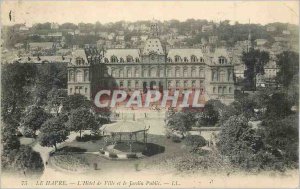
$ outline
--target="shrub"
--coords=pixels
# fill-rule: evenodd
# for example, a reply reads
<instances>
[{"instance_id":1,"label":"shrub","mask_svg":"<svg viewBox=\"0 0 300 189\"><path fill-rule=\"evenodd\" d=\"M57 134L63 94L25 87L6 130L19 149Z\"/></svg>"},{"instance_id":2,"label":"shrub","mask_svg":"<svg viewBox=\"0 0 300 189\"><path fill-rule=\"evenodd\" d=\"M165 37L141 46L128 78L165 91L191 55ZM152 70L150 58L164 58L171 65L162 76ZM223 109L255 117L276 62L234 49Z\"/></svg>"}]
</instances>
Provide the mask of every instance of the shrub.
<instances>
[{"instance_id":1,"label":"shrub","mask_svg":"<svg viewBox=\"0 0 300 189\"><path fill-rule=\"evenodd\" d=\"M176 135L172 135L171 138L173 142L177 143L181 142L181 138L180 137Z\"/></svg>"},{"instance_id":2,"label":"shrub","mask_svg":"<svg viewBox=\"0 0 300 189\"><path fill-rule=\"evenodd\" d=\"M197 150L200 146L201 147L205 146L207 142L202 136L198 135L187 135L184 141L187 146L191 147L193 151Z\"/></svg>"},{"instance_id":3,"label":"shrub","mask_svg":"<svg viewBox=\"0 0 300 189\"><path fill-rule=\"evenodd\" d=\"M100 154L105 154L105 151L102 149L99 150Z\"/></svg>"},{"instance_id":4,"label":"shrub","mask_svg":"<svg viewBox=\"0 0 300 189\"><path fill-rule=\"evenodd\" d=\"M128 159L133 158L137 158L137 155L135 154L127 154L127 158L130 158Z\"/></svg>"},{"instance_id":5,"label":"shrub","mask_svg":"<svg viewBox=\"0 0 300 189\"><path fill-rule=\"evenodd\" d=\"M77 136L76 139L76 141L81 142L85 142L93 140L98 140L102 138L100 137L102 136L98 135L85 134L81 137Z\"/></svg>"},{"instance_id":6,"label":"shrub","mask_svg":"<svg viewBox=\"0 0 300 189\"><path fill-rule=\"evenodd\" d=\"M109 155L110 158L118 158L117 154L110 152Z\"/></svg>"}]
</instances>

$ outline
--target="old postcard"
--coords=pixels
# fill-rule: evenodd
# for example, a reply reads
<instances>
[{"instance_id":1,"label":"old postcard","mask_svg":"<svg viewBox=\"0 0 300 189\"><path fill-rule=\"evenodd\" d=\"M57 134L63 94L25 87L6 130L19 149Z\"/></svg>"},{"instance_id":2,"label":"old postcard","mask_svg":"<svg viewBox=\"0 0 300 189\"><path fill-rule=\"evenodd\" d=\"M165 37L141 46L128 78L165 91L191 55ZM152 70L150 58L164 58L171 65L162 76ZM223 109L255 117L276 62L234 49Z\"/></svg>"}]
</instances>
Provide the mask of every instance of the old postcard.
<instances>
[{"instance_id":1,"label":"old postcard","mask_svg":"<svg viewBox=\"0 0 300 189\"><path fill-rule=\"evenodd\" d=\"M1 188L206 188L299 188L299 1L60 1L13 1L3 0L1 4Z\"/></svg>"}]
</instances>

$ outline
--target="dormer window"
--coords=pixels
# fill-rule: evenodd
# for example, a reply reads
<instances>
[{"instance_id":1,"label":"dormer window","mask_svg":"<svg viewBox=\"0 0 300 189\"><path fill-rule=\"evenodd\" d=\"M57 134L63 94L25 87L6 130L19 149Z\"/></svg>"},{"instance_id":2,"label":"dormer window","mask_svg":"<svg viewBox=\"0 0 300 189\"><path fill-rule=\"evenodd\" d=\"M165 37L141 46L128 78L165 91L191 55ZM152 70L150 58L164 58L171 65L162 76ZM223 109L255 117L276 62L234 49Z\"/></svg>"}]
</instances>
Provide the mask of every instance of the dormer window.
<instances>
[{"instance_id":1,"label":"dormer window","mask_svg":"<svg viewBox=\"0 0 300 189\"><path fill-rule=\"evenodd\" d=\"M220 64L226 64L227 63L227 59L224 57L222 56L218 58L219 65Z\"/></svg>"},{"instance_id":2,"label":"dormer window","mask_svg":"<svg viewBox=\"0 0 300 189\"><path fill-rule=\"evenodd\" d=\"M191 62L197 62L197 57L194 55L192 55L191 58Z\"/></svg>"},{"instance_id":3,"label":"dormer window","mask_svg":"<svg viewBox=\"0 0 300 189\"><path fill-rule=\"evenodd\" d=\"M203 63L204 61L204 60L201 56L200 58L200 62Z\"/></svg>"},{"instance_id":4,"label":"dormer window","mask_svg":"<svg viewBox=\"0 0 300 189\"><path fill-rule=\"evenodd\" d=\"M122 58L120 58L120 62L123 63L124 63L124 59Z\"/></svg>"},{"instance_id":5,"label":"dormer window","mask_svg":"<svg viewBox=\"0 0 300 189\"><path fill-rule=\"evenodd\" d=\"M175 57L175 62L181 62L181 57L177 55Z\"/></svg>"},{"instance_id":6,"label":"dormer window","mask_svg":"<svg viewBox=\"0 0 300 189\"><path fill-rule=\"evenodd\" d=\"M83 59L78 57L77 59L76 57L76 65L80 65L83 64Z\"/></svg>"},{"instance_id":7,"label":"dormer window","mask_svg":"<svg viewBox=\"0 0 300 189\"><path fill-rule=\"evenodd\" d=\"M133 62L133 57L131 56L127 56L126 59L127 62Z\"/></svg>"},{"instance_id":8,"label":"dormer window","mask_svg":"<svg viewBox=\"0 0 300 189\"><path fill-rule=\"evenodd\" d=\"M186 57L184 57L184 62L188 62L188 58Z\"/></svg>"},{"instance_id":9,"label":"dormer window","mask_svg":"<svg viewBox=\"0 0 300 189\"><path fill-rule=\"evenodd\" d=\"M115 63L119 61L118 60L116 56L112 56L111 58L111 62Z\"/></svg>"},{"instance_id":10,"label":"dormer window","mask_svg":"<svg viewBox=\"0 0 300 189\"><path fill-rule=\"evenodd\" d=\"M172 59L170 57L166 60L169 62L172 62Z\"/></svg>"},{"instance_id":11,"label":"dormer window","mask_svg":"<svg viewBox=\"0 0 300 189\"><path fill-rule=\"evenodd\" d=\"M139 58L137 58L136 57L135 62L139 62Z\"/></svg>"}]
</instances>

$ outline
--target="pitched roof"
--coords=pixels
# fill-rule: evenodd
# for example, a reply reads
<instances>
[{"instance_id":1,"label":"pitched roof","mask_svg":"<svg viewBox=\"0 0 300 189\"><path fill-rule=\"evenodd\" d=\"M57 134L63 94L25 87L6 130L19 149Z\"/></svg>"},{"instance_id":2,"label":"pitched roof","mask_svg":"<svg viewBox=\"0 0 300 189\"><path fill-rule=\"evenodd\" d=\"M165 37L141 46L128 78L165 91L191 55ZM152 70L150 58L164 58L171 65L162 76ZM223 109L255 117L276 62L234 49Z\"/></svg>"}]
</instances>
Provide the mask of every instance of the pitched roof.
<instances>
[{"instance_id":1,"label":"pitched roof","mask_svg":"<svg viewBox=\"0 0 300 189\"><path fill-rule=\"evenodd\" d=\"M201 56L203 58L204 56L202 50L199 48L191 48L177 49L173 48L175 49L170 49L168 53L168 57L172 59L176 58L174 57L176 56L180 56L182 58L186 57L190 61L192 55L196 56L198 60Z\"/></svg>"},{"instance_id":2,"label":"pitched roof","mask_svg":"<svg viewBox=\"0 0 300 189\"><path fill-rule=\"evenodd\" d=\"M135 58L139 58L140 52L140 50L138 49L108 49L105 54L105 58L111 59L109 58L115 55L118 59L123 58L125 61L127 56L132 56L135 60Z\"/></svg>"},{"instance_id":3,"label":"pitched roof","mask_svg":"<svg viewBox=\"0 0 300 189\"><path fill-rule=\"evenodd\" d=\"M160 40L157 38L150 38L149 40L148 38L145 44L144 48L142 52L145 55L149 55L149 54L154 52L155 53L160 55L164 55L164 53Z\"/></svg>"},{"instance_id":4,"label":"pitched roof","mask_svg":"<svg viewBox=\"0 0 300 189\"><path fill-rule=\"evenodd\" d=\"M33 43L29 43L30 48L42 48L46 49L49 48L53 48L54 43L52 42L31 42Z\"/></svg>"},{"instance_id":5,"label":"pitched roof","mask_svg":"<svg viewBox=\"0 0 300 189\"><path fill-rule=\"evenodd\" d=\"M88 62L85 51L84 49L76 49L76 50L72 52L72 59L71 63L74 64L75 64L76 58L81 57L79 58L83 58L84 62L84 63L88 63Z\"/></svg>"}]
</instances>

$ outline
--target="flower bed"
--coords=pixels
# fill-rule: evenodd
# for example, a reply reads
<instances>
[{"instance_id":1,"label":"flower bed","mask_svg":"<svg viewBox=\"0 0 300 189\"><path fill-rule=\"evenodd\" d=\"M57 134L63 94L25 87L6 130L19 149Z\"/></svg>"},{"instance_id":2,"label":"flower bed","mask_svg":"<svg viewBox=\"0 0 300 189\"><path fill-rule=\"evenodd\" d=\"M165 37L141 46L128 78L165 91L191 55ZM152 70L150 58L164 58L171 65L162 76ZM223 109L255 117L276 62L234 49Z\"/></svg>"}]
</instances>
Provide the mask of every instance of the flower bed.
<instances>
[{"instance_id":1,"label":"flower bed","mask_svg":"<svg viewBox=\"0 0 300 189\"><path fill-rule=\"evenodd\" d=\"M85 170L89 169L89 164L84 156L83 156L79 154L66 154L64 155L55 155L51 157L51 162L54 166L62 169L67 171L78 172L87 171Z\"/></svg>"}]
</instances>

